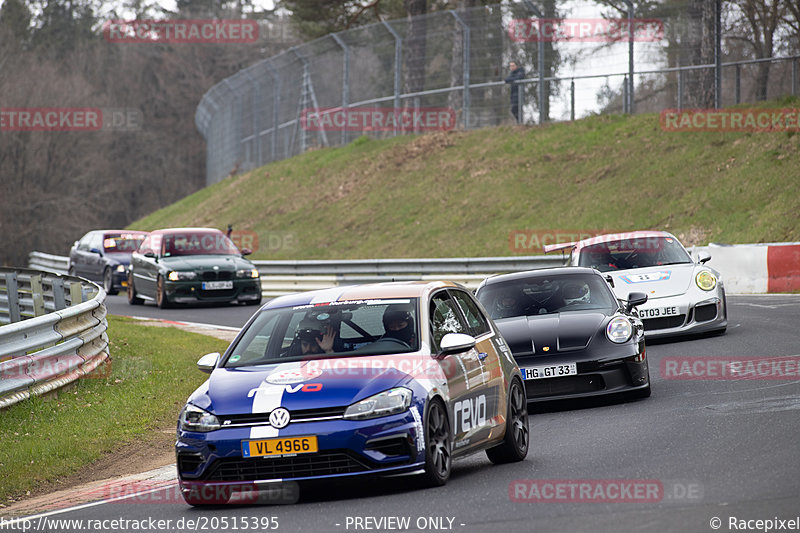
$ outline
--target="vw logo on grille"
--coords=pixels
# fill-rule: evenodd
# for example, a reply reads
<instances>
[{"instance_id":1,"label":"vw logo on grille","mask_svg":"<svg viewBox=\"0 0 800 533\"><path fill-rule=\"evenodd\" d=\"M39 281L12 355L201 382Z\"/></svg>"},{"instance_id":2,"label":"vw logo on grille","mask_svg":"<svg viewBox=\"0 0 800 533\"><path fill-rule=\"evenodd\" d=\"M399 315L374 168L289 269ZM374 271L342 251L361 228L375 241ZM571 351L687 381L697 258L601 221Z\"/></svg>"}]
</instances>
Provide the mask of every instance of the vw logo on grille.
<instances>
[{"instance_id":1,"label":"vw logo on grille","mask_svg":"<svg viewBox=\"0 0 800 533\"><path fill-rule=\"evenodd\" d=\"M286 427L290 421L290 416L289 412L285 408L279 407L271 412L269 418L270 425L276 429L280 429Z\"/></svg>"}]
</instances>

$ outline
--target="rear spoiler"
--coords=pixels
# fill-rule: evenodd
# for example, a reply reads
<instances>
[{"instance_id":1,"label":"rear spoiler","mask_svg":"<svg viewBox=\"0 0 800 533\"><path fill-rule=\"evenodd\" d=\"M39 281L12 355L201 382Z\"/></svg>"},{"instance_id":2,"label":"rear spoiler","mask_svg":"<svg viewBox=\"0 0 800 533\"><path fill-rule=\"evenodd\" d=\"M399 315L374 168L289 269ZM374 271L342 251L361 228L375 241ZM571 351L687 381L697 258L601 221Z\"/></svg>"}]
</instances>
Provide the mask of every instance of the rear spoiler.
<instances>
[{"instance_id":1,"label":"rear spoiler","mask_svg":"<svg viewBox=\"0 0 800 533\"><path fill-rule=\"evenodd\" d=\"M574 248L577 244L577 242L569 242L565 243L561 243L548 245L543 245L543 252L546 254L555 251L561 250L570 249Z\"/></svg>"}]
</instances>

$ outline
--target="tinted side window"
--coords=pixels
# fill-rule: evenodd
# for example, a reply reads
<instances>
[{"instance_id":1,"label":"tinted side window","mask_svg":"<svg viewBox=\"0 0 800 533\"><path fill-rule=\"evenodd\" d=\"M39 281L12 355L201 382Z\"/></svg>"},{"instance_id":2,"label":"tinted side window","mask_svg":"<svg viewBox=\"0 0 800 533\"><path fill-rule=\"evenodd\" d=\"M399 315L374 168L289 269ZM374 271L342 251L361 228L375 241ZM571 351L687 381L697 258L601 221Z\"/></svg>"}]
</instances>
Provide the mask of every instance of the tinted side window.
<instances>
[{"instance_id":1,"label":"tinted side window","mask_svg":"<svg viewBox=\"0 0 800 533\"><path fill-rule=\"evenodd\" d=\"M83 236L79 242L77 249L83 251L88 251L90 248L89 243L91 239L92 235L92 231Z\"/></svg>"},{"instance_id":2,"label":"tinted side window","mask_svg":"<svg viewBox=\"0 0 800 533\"><path fill-rule=\"evenodd\" d=\"M152 244L153 237L148 235L142 243L137 251L142 254L153 251Z\"/></svg>"},{"instance_id":3,"label":"tinted side window","mask_svg":"<svg viewBox=\"0 0 800 533\"><path fill-rule=\"evenodd\" d=\"M488 322L474 301L471 296L461 291L452 291L452 296L457 302L463 313L472 332L472 335L476 337L483 335L491 331Z\"/></svg>"},{"instance_id":4,"label":"tinted side window","mask_svg":"<svg viewBox=\"0 0 800 533\"><path fill-rule=\"evenodd\" d=\"M456 304L445 290L434 295L431 299L430 310L433 351L439 351L441 339L448 333L462 333L469 334L467 327L462 321L456 308Z\"/></svg>"}]
</instances>

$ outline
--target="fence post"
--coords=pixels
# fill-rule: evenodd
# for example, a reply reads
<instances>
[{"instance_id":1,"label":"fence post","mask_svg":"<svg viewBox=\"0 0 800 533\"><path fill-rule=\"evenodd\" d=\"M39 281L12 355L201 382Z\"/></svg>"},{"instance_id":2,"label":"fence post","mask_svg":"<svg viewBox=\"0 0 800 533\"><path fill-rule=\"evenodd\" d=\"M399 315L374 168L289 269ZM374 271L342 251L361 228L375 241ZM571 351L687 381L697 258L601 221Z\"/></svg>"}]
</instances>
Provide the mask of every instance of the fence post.
<instances>
[{"instance_id":1,"label":"fence post","mask_svg":"<svg viewBox=\"0 0 800 533\"><path fill-rule=\"evenodd\" d=\"M741 77L741 65L736 63L735 70L735 103L738 104L740 103L741 91L741 83L740 85Z\"/></svg>"},{"instance_id":2,"label":"fence post","mask_svg":"<svg viewBox=\"0 0 800 533\"><path fill-rule=\"evenodd\" d=\"M573 121L575 120L575 84L573 79L570 84L570 120Z\"/></svg>"},{"instance_id":3,"label":"fence post","mask_svg":"<svg viewBox=\"0 0 800 533\"><path fill-rule=\"evenodd\" d=\"M629 93L628 78L626 75L623 79L623 103L622 101L623 109L623 114L628 113Z\"/></svg>"},{"instance_id":4,"label":"fence post","mask_svg":"<svg viewBox=\"0 0 800 533\"><path fill-rule=\"evenodd\" d=\"M677 94L678 100L677 105L678 109L683 109L683 103L684 81L684 71L681 67L678 72L678 96Z\"/></svg>"},{"instance_id":5,"label":"fence post","mask_svg":"<svg viewBox=\"0 0 800 533\"><path fill-rule=\"evenodd\" d=\"M721 107L721 88L722 68L721 63L722 59L721 42L721 35L722 31L721 24L721 0L715 0L715 76L715 108L718 109Z\"/></svg>"},{"instance_id":6,"label":"fence post","mask_svg":"<svg viewBox=\"0 0 800 533\"><path fill-rule=\"evenodd\" d=\"M793 57L792 60L792 95L797 97L798 91L798 57Z\"/></svg>"},{"instance_id":7,"label":"fence post","mask_svg":"<svg viewBox=\"0 0 800 533\"><path fill-rule=\"evenodd\" d=\"M463 35L463 108L464 124L465 128L469 128L470 106L470 70L469 66L470 52L470 44L471 36L469 27L455 11L449 10L451 14L462 27Z\"/></svg>"},{"instance_id":8,"label":"fence post","mask_svg":"<svg viewBox=\"0 0 800 533\"><path fill-rule=\"evenodd\" d=\"M402 39L393 27L386 21L382 21L382 23L395 39L395 51L394 94L394 112L396 113L400 106L400 102L402 66ZM397 131L396 120L395 123L395 135L397 135Z\"/></svg>"},{"instance_id":9,"label":"fence post","mask_svg":"<svg viewBox=\"0 0 800 533\"><path fill-rule=\"evenodd\" d=\"M628 75L629 85L627 94L628 104L628 113L632 114L635 112L634 91L634 40L633 21L635 12L634 11L634 3L630 0L624 0L628 7L628 20L629 48L628 52L629 56L629 70Z\"/></svg>"},{"instance_id":10,"label":"fence post","mask_svg":"<svg viewBox=\"0 0 800 533\"><path fill-rule=\"evenodd\" d=\"M252 119L253 121L253 133L255 145L253 151L255 154L255 163L254 168L261 166L263 164L262 160L261 151L260 130L258 118L260 110L260 88L257 79L251 74L250 69L244 70L245 76L252 82L254 90L253 99Z\"/></svg>"},{"instance_id":11,"label":"fence post","mask_svg":"<svg viewBox=\"0 0 800 533\"><path fill-rule=\"evenodd\" d=\"M342 110L347 111L349 104L349 81L350 59L350 52L348 47L341 37L336 33L330 34L334 40L343 50L343 70L342 93ZM347 129L343 127L341 134L341 144L345 146L347 137Z\"/></svg>"},{"instance_id":12,"label":"fence post","mask_svg":"<svg viewBox=\"0 0 800 533\"><path fill-rule=\"evenodd\" d=\"M269 71L273 79L273 130L270 149L271 149L271 161L275 161L276 153L277 137L279 133L279 109L280 101L281 79L276 70L267 59L264 64Z\"/></svg>"},{"instance_id":13,"label":"fence post","mask_svg":"<svg viewBox=\"0 0 800 533\"><path fill-rule=\"evenodd\" d=\"M538 58L539 84L538 90L539 100L539 124L544 123L545 103L544 105L545 96L544 73L544 50L543 41L541 38L537 43ZM540 10L529 0L524 0L524 3L529 10L533 11L540 21L538 22L540 29L542 26L542 20L544 16ZM520 83L519 90L520 99L518 103L521 123L523 115L521 94L523 87Z\"/></svg>"},{"instance_id":14,"label":"fence post","mask_svg":"<svg viewBox=\"0 0 800 533\"><path fill-rule=\"evenodd\" d=\"M19 322L21 319L19 304L18 283L16 272L11 272L6 274L6 283L9 312L9 319L10 323Z\"/></svg>"}]
</instances>

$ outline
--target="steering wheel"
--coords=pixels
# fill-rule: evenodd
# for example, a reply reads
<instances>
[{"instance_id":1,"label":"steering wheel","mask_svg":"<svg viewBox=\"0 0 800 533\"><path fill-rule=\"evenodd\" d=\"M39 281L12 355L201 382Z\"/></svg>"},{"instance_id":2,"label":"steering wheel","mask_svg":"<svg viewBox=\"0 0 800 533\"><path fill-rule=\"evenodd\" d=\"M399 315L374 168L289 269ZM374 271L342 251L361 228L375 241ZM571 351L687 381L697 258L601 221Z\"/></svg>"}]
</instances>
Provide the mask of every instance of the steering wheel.
<instances>
[{"instance_id":1,"label":"steering wheel","mask_svg":"<svg viewBox=\"0 0 800 533\"><path fill-rule=\"evenodd\" d=\"M374 342L388 342L397 344L404 348L409 349L412 347L407 343L406 342L396 338L392 337L381 337Z\"/></svg>"}]
</instances>

